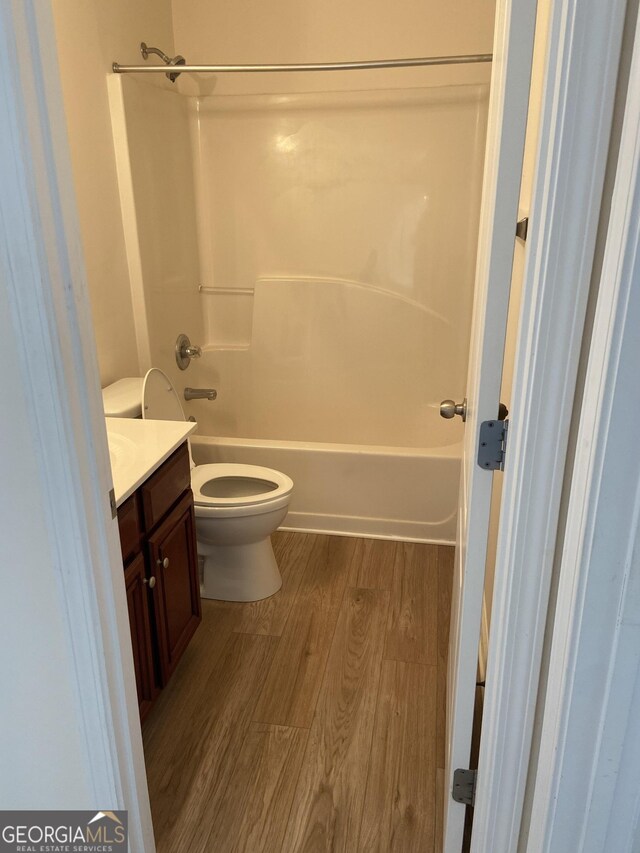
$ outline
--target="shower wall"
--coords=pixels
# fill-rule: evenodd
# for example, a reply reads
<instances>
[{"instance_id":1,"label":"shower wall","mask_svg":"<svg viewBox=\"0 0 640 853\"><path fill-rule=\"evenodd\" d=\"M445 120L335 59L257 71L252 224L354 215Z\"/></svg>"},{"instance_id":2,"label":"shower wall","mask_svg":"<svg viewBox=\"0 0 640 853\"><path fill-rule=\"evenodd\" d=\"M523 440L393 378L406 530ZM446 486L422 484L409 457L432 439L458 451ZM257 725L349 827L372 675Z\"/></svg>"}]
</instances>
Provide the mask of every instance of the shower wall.
<instances>
[{"instance_id":1,"label":"shower wall","mask_svg":"<svg viewBox=\"0 0 640 853\"><path fill-rule=\"evenodd\" d=\"M197 100L192 113L205 354L196 371L214 381L220 392L215 408L201 405L197 415L205 433L236 437L406 447L435 447L457 441L461 427L440 420L436 406L443 397L464 397L488 94L487 85L473 85L287 95L208 96Z\"/></svg>"}]
</instances>

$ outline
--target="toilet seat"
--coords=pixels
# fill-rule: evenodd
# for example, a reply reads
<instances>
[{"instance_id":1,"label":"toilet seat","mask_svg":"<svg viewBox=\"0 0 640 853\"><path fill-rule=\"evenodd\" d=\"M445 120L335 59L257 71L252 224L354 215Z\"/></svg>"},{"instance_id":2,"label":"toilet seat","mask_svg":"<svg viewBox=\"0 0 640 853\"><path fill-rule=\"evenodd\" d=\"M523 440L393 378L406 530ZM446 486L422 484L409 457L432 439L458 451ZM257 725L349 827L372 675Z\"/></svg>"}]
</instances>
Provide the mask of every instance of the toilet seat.
<instances>
[{"instance_id":1,"label":"toilet seat","mask_svg":"<svg viewBox=\"0 0 640 853\"><path fill-rule=\"evenodd\" d=\"M158 368L150 368L144 377L142 387L142 419L176 421L185 421L186 417L175 388L166 374Z\"/></svg>"},{"instance_id":2,"label":"toilet seat","mask_svg":"<svg viewBox=\"0 0 640 853\"><path fill-rule=\"evenodd\" d=\"M212 463L195 466L188 441L191 470L191 481L196 519L241 519L247 516L260 516L277 511L288 506L294 482L282 472L260 466L230 463ZM185 421L186 417L176 390L167 375L158 368L151 368L144 377L142 391L142 419Z\"/></svg>"},{"instance_id":3,"label":"toilet seat","mask_svg":"<svg viewBox=\"0 0 640 853\"><path fill-rule=\"evenodd\" d=\"M211 463L197 466L192 470L191 484L196 506L228 508L235 507L254 507L258 505L279 503L281 498L288 498L293 488L293 481L286 475L281 472L261 466L227 463Z\"/></svg>"}]
</instances>

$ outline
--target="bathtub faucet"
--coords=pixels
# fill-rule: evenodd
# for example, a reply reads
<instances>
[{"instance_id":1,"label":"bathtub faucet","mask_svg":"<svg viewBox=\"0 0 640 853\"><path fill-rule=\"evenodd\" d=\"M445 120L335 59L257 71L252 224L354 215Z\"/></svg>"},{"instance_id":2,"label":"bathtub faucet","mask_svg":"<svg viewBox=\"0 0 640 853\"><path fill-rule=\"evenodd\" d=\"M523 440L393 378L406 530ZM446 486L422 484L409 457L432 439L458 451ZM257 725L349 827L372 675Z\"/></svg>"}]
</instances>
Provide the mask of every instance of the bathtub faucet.
<instances>
[{"instance_id":1,"label":"bathtub faucet","mask_svg":"<svg viewBox=\"0 0 640 853\"><path fill-rule=\"evenodd\" d=\"M214 389L199 389L188 387L184 388L184 400L189 401L199 399L207 399L212 401L216 399L217 395L217 391Z\"/></svg>"}]
</instances>

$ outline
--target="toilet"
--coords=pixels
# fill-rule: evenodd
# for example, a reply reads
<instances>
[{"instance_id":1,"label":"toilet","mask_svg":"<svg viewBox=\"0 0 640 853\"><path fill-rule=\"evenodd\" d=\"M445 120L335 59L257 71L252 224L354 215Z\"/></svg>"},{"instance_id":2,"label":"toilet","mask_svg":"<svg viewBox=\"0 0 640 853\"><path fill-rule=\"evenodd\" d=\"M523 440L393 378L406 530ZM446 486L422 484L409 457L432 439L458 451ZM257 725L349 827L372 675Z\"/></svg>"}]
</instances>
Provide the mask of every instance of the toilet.
<instances>
[{"instance_id":1,"label":"toilet","mask_svg":"<svg viewBox=\"0 0 640 853\"><path fill-rule=\"evenodd\" d=\"M271 596L280 589L282 581L269 538L286 517L294 482L286 475L273 469L252 465L219 463L195 465L189 448L191 464L191 482L195 507L197 550L204 563L201 590L202 597L230 601L255 601ZM153 420L186 420L180 400L169 378L159 368L151 368L144 378L128 378L119 380L103 390L104 414L111 417L140 417Z\"/></svg>"}]
</instances>

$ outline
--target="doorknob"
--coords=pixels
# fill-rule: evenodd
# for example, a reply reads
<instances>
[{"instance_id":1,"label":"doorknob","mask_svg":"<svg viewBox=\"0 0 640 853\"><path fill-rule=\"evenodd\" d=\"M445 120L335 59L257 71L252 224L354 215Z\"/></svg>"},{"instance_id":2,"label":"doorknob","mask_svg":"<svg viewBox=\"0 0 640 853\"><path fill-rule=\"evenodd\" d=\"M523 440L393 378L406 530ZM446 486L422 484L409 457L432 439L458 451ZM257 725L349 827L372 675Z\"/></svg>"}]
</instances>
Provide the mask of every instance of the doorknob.
<instances>
[{"instance_id":1,"label":"doorknob","mask_svg":"<svg viewBox=\"0 0 640 853\"><path fill-rule=\"evenodd\" d=\"M457 404L452 400L447 399L441 402L440 407L440 416L446 419L451 419L457 415L461 416L463 422L466 421L467 405L467 400L465 397L462 403Z\"/></svg>"}]
</instances>

